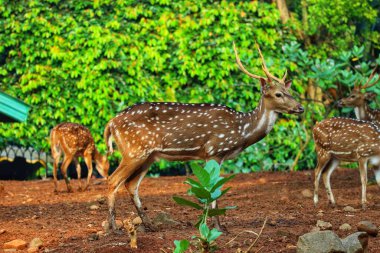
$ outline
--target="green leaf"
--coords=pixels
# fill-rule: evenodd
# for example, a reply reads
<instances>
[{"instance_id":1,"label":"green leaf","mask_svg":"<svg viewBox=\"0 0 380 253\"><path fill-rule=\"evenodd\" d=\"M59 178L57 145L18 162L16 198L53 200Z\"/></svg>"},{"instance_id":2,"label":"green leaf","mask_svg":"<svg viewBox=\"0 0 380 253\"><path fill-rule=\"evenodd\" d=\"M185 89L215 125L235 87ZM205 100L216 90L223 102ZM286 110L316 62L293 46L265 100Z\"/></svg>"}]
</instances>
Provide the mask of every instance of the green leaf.
<instances>
[{"instance_id":1,"label":"green leaf","mask_svg":"<svg viewBox=\"0 0 380 253\"><path fill-rule=\"evenodd\" d=\"M202 188L193 188L195 187L191 188L190 190L196 197L202 199L206 199L208 203L209 202L211 201L211 196L210 192L209 192L206 190Z\"/></svg>"},{"instance_id":2,"label":"green leaf","mask_svg":"<svg viewBox=\"0 0 380 253\"><path fill-rule=\"evenodd\" d=\"M173 196L173 200L177 203L183 206L187 206L192 207L198 210L204 209L201 206L196 203L193 202L180 197Z\"/></svg>"},{"instance_id":3,"label":"green leaf","mask_svg":"<svg viewBox=\"0 0 380 253\"><path fill-rule=\"evenodd\" d=\"M198 178L199 182L204 186L208 186L210 181L210 177L208 173L203 169L199 167L193 167L193 171L194 175Z\"/></svg>"},{"instance_id":4,"label":"green leaf","mask_svg":"<svg viewBox=\"0 0 380 253\"><path fill-rule=\"evenodd\" d=\"M220 178L214 186L212 187L211 192L215 191L217 189L222 186L227 182L235 177L235 175L232 175L226 178Z\"/></svg>"},{"instance_id":5,"label":"green leaf","mask_svg":"<svg viewBox=\"0 0 380 253\"><path fill-rule=\"evenodd\" d=\"M213 228L209 233L207 240L208 238L208 242L211 242L217 239L217 238L223 233L217 230L218 229Z\"/></svg>"},{"instance_id":6,"label":"green leaf","mask_svg":"<svg viewBox=\"0 0 380 253\"><path fill-rule=\"evenodd\" d=\"M191 243L187 240L180 240L182 241L175 240L174 243L176 247L174 251L172 252L175 253L183 253L189 248L190 244Z\"/></svg>"},{"instance_id":7,"label":"green leaf","mask_svg":"<svg viewBox=\"0 0 380 253\"><path fill-rule=\"evenodd\" d=\"M187 178L185 182L185 183L191 185L189 186L201 188L204 187L198 182L190 178Z\"/></svg>"},{"instance_id":8,"label":"green leaf","mask_svg":"<svg viewBox=\"0 0 380 253\"><path fill-rule=\"evenodd\" d=\"M210 232L209 228L208 228L206 223L201 223L203 224L200 224L199 228L200 234L203 239L207 239L209 235L209 231Z\"/></svg>"}]
</instances>

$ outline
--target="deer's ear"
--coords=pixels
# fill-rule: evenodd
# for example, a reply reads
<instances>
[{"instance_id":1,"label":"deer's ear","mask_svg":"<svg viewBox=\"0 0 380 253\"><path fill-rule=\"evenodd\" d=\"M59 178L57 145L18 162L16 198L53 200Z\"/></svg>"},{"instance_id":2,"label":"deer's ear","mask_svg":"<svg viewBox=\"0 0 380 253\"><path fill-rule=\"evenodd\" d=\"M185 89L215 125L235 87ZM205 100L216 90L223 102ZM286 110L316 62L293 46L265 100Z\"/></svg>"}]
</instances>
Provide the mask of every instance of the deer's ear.
<instances>
[{"instance_id":1,"label":"deer's ear","mask_svg":"<svg viewBox=\"0 0 380 253\"><path fill-rule=\"evenodd\" d=\"M262 95L264 92L265 92L267 84L267 80L263 79L265 78L260 78L260 81L261 89L260 90Z\"/></svg>"},{"instance_id":2,"label":"deer's ear","mask_svg":"<svg viewBox=\"0 0 380 253\"><path fill-rule=\"evenodd\" d=\"M285 82L285 88L288 89L290 88L292 84L292 80L289 80Z\"/></svg>"},{"instance_id":3,"label":"deer's ear","mask_svg":"<svg viewBox=\"0 0 380 253\"><path fill-rule=\"evenodd\" d=\"M376 93L372 92L368 92L366 93L365 94L365 98L367 101L371 101L375 99L377 95Z\"/></svg>"}]
</instances>

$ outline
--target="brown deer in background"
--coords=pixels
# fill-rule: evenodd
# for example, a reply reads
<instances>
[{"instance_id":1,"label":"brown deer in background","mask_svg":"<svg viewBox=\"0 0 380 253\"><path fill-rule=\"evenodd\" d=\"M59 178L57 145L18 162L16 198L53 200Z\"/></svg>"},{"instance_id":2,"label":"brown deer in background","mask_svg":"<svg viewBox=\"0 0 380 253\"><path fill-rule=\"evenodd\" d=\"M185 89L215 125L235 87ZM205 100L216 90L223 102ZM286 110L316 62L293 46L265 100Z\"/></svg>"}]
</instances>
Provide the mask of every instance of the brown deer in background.
<instances>
[{"instance_id":1,"label":"brown deer in background","mask_svg":"<svg viewBox=\"0 0 380 253\"><path fill-rule=\"evenodd\" d=\"M74 160L78 177L80 184L79 189L82 190L81 177L81 167L78 161L78 157L83 157L88 169L88 174L86 184L83 190L86 190L89 184L93 169L92 164L92 160L95 160L96 164L96 168L102 177L107 177L109 168L109 163L107 157L99 153L95 146L93 138L89 130L85 127L79 124L73 123L62 123L52 128L50 135L52 156L54 160L53 174L55 187L55 192L57 192L58 183L57 180L57 173L58 165L63 151L64 155L64 159L61 167L61 171L66 183L68 192L72 192L72 188L67 176L67 169L72 160Z\"/></svg>"},{"instance_id":2,"label":"brown deer in background","mask_svg":"<svg viewBox=\"0 0 380 253\"><path fill-rule=\"evenodd\" d=\"M145 214L138 195L138 188L150 165L155 161L162 159L173 161L200 160L209 160L213 159L221 163L228 159L232 159L249 146L261 140L271 131L279 113L302 113L305 109L288 93L292 81L286 81L286 73L281 79L274 76L268 71L263 57L258 46L258 50L262 61L262 67L267 77L255 75L247 71L241 63L234 45L237 64L244 73L255 79L259 79L261 84L261 97L258 107L253 111L246 113L236 111L223 105L207 104L159 103L145 103L137 104L126 109L109 121L105 129L104 136L110 152L112 152L112 136L118 148L122 155L122 159L118 167L108 179L109 187L109 223L113 230L116 230L115 217L115 195L120 187L124 184L132 199L140 217L147 228L155 230L149 219Z\"/></svg>"},{"instance_id":3,"label":"brown deer in background","mask_svg":"<svg viewBox=\"0 0 380 253\"><path fill-rule=\"evenodd\" d=\"M349 96L340 100L338 103L339 106L348 107L354 107L356 117L361 120L370 121L380 126L380 110L371 109L367 103L376 98L376 93L370 92L362 92L362 90L368 89L376 84L380 80L380 75L375 81L370 84L376 72L376 67L372 72L367 81L364 85L354 85L354 88Z\"/></svg>"},{"instance_id":4,"label":"brown deer in background","mask_svg":"<svg viewBox=\"0 0 380 253\"><path fill-rule=\"evenodd\" d=\"M330 184L330 177L332 173L339 164L340 161L353 162L358 162L362 188L362 208L366 209L367 166L369 162L375 165L377 169L376 176L376 181L380 186L380 128L373 123L356 119L342 118L331 118L318 123L313 127L313 135L315 143L317 155L317 166L315 170L314 193L314 204L317 205L318 201L318 195L319 181L322 174L324 184L326 188L328 198L330 203L335 207L335 201Z\"/></svg>"}]
</instances>

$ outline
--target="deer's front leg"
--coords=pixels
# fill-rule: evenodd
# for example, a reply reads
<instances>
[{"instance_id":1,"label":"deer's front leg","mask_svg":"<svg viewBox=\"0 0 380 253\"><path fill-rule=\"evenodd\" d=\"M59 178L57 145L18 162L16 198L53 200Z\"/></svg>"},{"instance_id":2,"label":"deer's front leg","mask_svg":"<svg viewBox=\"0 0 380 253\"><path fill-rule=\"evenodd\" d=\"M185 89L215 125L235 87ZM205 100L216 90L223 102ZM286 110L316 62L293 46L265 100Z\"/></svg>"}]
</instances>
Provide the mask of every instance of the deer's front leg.
<instances>
[{"instance_id":1,"label":"deer's front leg","mask_svg":"<svg viewBox=\"0 0 380 253\"><path fill-rule=\"evenodd\" d=\"M77 158L74 158L74 162L76 167L77 175L79 183L79 185L78 190L81 191L82 189L81 171L81 167L79 162Z\"/></svg>"},{"instance_id":2,"label":"deer's front leg","mask_svg":"<svg viewBox=\"0 0 380 253\"><path fill-rule=\"evenodd\" d=\"M86 183L84 189L85 190L87 189L90 183L90 181L92 174L93 170L92 163L92 159L91 154L85 154L84 159L88 169L88 173Z\"/></svg>"},{"instance_id":3,"label":"deer's front leg","mask_svg":"<svg viewBox=\"0 0 380 253\"><path fill-rule=\"evenodd\" d=\"M65 155L64 160L62 164L61 169L64 179L66 183L68 192L73 192L72 188L70 184L70 182L67 176L67 171L69 164L70 164L73 157Z\"/></svg>"}]
</instances>

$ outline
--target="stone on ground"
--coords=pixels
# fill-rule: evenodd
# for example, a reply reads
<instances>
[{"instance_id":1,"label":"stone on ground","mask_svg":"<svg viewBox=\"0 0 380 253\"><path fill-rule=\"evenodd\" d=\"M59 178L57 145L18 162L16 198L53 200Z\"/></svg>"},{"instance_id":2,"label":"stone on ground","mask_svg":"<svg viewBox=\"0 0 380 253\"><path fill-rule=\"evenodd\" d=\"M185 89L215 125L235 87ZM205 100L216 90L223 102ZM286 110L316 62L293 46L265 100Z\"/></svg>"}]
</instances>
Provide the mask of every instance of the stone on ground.
<instances>
[{"instance_id":1,"label":"stone on ground","mask_svg":"<svg viewBox=\"0 0 380 253\"><path fill-rule=\"evenodd\" d=\"M348 212L356 212L356 209L350 206L345 206L343 209L343 211Z\"/></svg>"},{"instance_id":2,"label":"stone on ground","mask_svg":"<svg viewBox=\"0 0 380 253\"><path fill-rule=\"evenodd\" d=\"M368 234L365 232L357 232L355 233L350 235L343 239L342 238L342 243L345 248L347 253L363 253L367 252L368 244Z\"/></svg>"},{"instance_id":3,"label":"stone on ground","mask_svg":"<svg viewBox=\"0 0 380 253\"><path fill-rule=\"evenodd\" d=\"M330 231L320 231L318 232L313 232L305 234L299 237L297 244L297 253L347 253L340 239L334 232Z\"/></svg>"},{"instance_id":4,"label":"stone on ground","mask_svg":"<svg viewBox=\"0 0 380 253\"><path fill-rule=\"evenodd\" d=\"M39 238L33 238L29 244L30 249L31 248L36 247L34 248L38 248L42 247L43 243L41 239Z\"/></svg>"},{"instance_id":5,"label":"stone on ground","mask_svg":"<svg viewBox=\"0 0 380 253\"><path fill-rule=\"evenodd\" d=\"M308 189L306 189L301 192L301 193L305 198L309 198L313 197L313 193Z\"/></svg>"},{"instance_id":6,"label":"stone on ground","mask_svg":"<svg viewBox=\"0 0 380 253\"><path fill-rule=\"evenodd\" d=\"M27 246L27 242L24 241L20 239L18 239L8 242L4 243L3 249L25 249Z\"/></svg>"},{"instance_id":7,"label":"stone on ground","mask_svg":"<svg viewBox=\"0 0 380 253\"><path fill-rule=\"evenodd\" d=\"M320 220L318 220L316 226L322 230L330 230L332 229L332 225L331 223Z\"/></svg>"},{"instance_id":8,"label":"stone on ground","mask_svg":"<svg viewBox=\"0 0 380 253\"><path fill-rule=\"evenodd\" d=\"M367 233L371 236L376 237L378 233L378 229L372 222L368 221L362 221L358 223L357 226L358 231L362 231Z\"/></svg>"},{"instance_id":9,"label":"stone on ground","mask_svg":"<svg viewBox=\"0 0 380 253\"><path fill-rule=\"evenodd\" d=\"M154 221L153 219L154 224L159 225L175 225L180 223L176 221L171 217L171 215L165 212L159 212L155 218L154 217Z\"/></svg>"},{"instance_id":10,"label":"stone on ground","mask_svg":"<svg viewBox=\"0 0 380 253\"><path fill-rule=\"evenodd\" d=\"M95 210L99 209L99 206L95 205L91 205L90 208L90 210Z\"/></svg>"},{"instance_id":11,"label":"stone on ground","mask_svg":"<svg viewBox=\"0 0 380 253\"><path fill-rule=\"evenodd\" d=\"M351 229L352 227L347 223L342 224L339 228L339 230L346 231L352 230Z\"/></svg>"}]
</instances>

